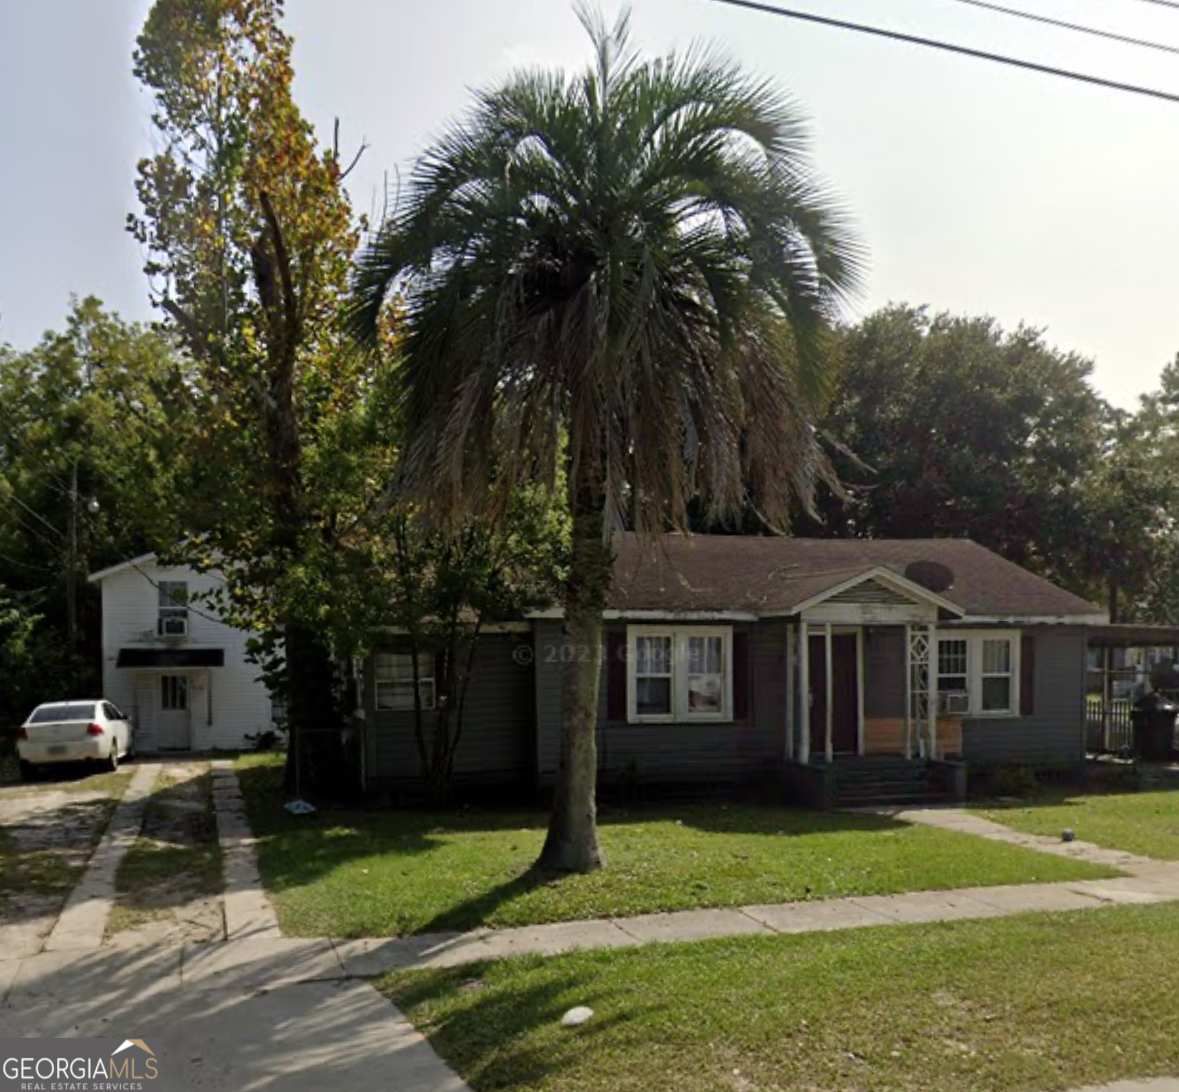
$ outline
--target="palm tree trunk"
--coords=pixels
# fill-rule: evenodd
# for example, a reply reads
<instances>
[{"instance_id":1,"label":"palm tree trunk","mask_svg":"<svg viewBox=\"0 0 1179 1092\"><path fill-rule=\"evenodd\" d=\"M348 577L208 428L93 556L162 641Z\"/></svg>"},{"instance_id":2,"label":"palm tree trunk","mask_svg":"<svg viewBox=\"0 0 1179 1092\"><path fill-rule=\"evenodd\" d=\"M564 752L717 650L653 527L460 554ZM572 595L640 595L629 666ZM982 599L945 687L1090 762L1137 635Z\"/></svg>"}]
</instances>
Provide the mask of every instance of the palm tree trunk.
<instances>
[{"instance_id":1,"label":"palm tree trunk","mask_svg":"<svg viewBox=\"0 0 1179 1092\"><path fill-rule=\"evenodd\" d=\"M596 740L602 655L602 615L611 577L613 558L611 546L603 537L604 497L595 480L575 484L571 481L572 540L569 574L565 583L564 603L567 652L562 661L562 733L560 763L547 838L537 865L544 870L587 873L605 865L605 858L599 843L596 822L597 751Z\"/></svg>"}]
</instances>

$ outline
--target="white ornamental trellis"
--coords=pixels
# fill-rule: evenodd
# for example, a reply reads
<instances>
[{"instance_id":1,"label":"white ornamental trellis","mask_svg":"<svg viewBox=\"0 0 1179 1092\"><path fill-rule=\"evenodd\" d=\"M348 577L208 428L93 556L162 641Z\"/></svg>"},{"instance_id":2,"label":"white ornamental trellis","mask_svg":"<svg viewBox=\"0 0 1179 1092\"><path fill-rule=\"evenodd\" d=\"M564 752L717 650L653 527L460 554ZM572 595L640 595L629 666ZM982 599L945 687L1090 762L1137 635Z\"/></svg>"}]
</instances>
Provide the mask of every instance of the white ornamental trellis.
<instances>
[{"instance_id":1,"label":"white ornamental trellis","mask_svg":"<svg viewBox=\"0 0 1179 1092\"><path fill-rule=\"evenodd\" d=\"M910 625L907 629L908 667L908 703L905 730L905 758L911 758L915 752L922 757L928 757L930 742L926 731L933 724L932 709L935 700L932 658L934 646L934 627L922 628Z\"/></svg>"}]
</instances>

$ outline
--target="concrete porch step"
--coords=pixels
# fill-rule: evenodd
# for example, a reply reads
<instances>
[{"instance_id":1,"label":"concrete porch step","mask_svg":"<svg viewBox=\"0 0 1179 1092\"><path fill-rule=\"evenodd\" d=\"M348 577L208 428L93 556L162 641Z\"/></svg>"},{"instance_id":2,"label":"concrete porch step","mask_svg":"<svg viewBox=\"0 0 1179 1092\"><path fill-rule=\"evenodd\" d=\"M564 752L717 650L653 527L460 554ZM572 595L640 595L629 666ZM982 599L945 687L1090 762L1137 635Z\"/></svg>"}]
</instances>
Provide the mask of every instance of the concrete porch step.
<instances>
[{"instance_id":1,"label":"concrete porch step","mask_svg":"<svg viewBox=\"0 0 1179 1092\"><path fill-rule=\"evenodd\" d=\"M950 794L940 790L931 790L926 791L900 792L838 793L834 802L835 807L900 806L916 806L949 803L954 802Z\"/></svg>"}]
</instances>

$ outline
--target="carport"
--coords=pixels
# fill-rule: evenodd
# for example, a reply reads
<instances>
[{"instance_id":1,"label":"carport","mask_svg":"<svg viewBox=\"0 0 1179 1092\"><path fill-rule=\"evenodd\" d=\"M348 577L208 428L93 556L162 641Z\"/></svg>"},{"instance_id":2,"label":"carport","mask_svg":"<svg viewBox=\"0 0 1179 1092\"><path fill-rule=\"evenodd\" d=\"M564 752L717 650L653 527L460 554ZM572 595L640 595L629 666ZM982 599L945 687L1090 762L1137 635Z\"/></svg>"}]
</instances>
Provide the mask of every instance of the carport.
<instances>
[{"instance_id":1,"label":"carport","mask_svg":"<svg viewBox=\"0 0 1179 1092\"><path fill-rule=\"evenodd\" d=\"M1152 687L1151 678L1160 668L1179 664L1179 626L1144 624L1108 624L1089 627L1088 636L1086 702L1086 745L1089 752L1117 753L1130 747L1132 739L1131 712L1134 700Z\"/></svg>"}]
</instances>

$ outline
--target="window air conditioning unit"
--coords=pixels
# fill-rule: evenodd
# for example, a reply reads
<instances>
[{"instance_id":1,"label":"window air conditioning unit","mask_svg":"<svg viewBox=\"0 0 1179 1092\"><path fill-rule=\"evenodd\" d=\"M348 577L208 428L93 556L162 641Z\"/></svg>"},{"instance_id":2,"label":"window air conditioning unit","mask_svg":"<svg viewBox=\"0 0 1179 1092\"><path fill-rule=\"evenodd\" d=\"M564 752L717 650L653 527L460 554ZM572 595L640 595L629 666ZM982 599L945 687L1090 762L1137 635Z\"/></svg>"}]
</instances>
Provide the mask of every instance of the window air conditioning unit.
<instances>
[{"instance_id":1,"label":"window air conditioning unit","mask_svg":"<svg viewBox=\"0 0 1179 1092\"><path fill-rule=\"evenodd\" d=\"M170 637L183 637L188 635L188 618L181 616L164 616L159 619L159 631L161 636Z\"/></svg>"},{"instance_id":2,"label":"window air conditioning unit","mask_svg":"<svg viewBox=\"0 0 1179 1092\"><path fill-rule=\"evenodd\" d=\"M939 712L946 714L964 714L969 712L969 694L961 692L947 692L939 694Z\"/></svg>"}]
</instances>

